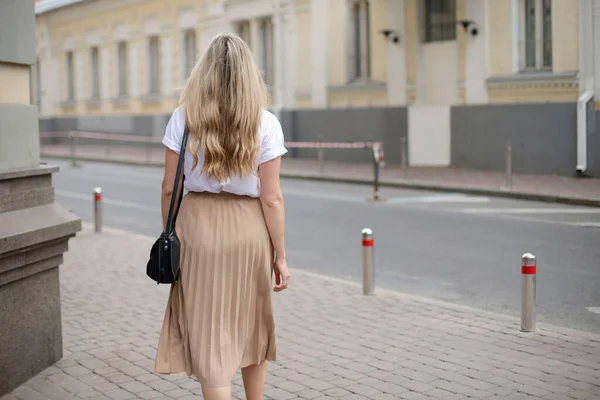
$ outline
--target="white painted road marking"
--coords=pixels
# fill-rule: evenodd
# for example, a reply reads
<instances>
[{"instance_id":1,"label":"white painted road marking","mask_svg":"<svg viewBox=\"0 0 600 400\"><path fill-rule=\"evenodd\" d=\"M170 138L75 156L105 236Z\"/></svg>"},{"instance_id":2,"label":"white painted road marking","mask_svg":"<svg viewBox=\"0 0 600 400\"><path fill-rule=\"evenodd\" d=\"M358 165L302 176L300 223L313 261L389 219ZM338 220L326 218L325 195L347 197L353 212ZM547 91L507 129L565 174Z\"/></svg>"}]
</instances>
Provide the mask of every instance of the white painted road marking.
<instances>
[{"instance_id":1,"label":"white painted road marking","mask_svg":"<svg viewBox=\"0 0 600 400\"><path fill-rule=\"evenodd\" d=\"M143 204L131 202L112 199L103 197L102 202L106 204L123 207L129 208L160 213L160 204L155 207L149 206ZM60 197L70 198L75 199L89 201L91 204L93 201L93 194L86 195L81 193L61 190L55 190L55 194Z\"/></svg>"},{"instance_id":2,"label":"white painted road marking","mask_svg":"<svg viewBox=\"0 0 600 400\"><path fill-rule=\"evenodd\" d=\"M462 212L469 213L496 214L600 214L600 208L545 208L540 208L467 208L461 209Z\"/></svg>"},{"instance_id":3,"label":"white painted road marking","mask_svg":"<svg viewBox=\"0 0 600 400\"><path fill-rule=\"evenodd\" d=\"M600 307L586 307L587 310L593 313L600 314Z\"/></svg>"},{"instance_id":4,"label":"white painted road marking","mask_svg":"<svg viewBox=\"0 0 600 400\"><path fill-rule=\"evenodd\" d=\"M387 203L395 204L398 203L446 203L488 203L492 200L488 197L480 196L470 196L462 194L441 194L437 195L420 196L408 197L401 197L391 198L387 200Z\"/></svg>"}]
</instances>

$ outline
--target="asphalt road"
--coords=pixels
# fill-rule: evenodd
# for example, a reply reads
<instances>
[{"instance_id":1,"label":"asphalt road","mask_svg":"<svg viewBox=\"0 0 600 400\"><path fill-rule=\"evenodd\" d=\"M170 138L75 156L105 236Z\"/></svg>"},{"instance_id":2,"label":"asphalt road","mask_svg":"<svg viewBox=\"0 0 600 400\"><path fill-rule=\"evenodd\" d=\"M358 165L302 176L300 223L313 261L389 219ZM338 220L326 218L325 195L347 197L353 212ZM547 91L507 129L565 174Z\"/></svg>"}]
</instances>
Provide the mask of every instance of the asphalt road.
<instances>
[{"instance_id":1,"label":"asphalt road","mask_svg":"<svg viewBox=\"0 0 600 400\"><path fill-rule=\"evenodd\" d=\"M537 321L600 333L600 266L600 209L515 200L409 190L383 189L382 194L386 201L379 203L369 202L370 188L366 186L283 179L282 184L286 207L286 239L291 266L354 281L361 281L361 229L368 227L374 230L376 258L376 286L518 316L520 311L521 255L529 251L538 257L537 294ZM90 163L74 169L67 162L52 160L51 164L60 166L60 172L53 177L57 201L91 223L93 214L92 189L99 185L104 191L104 225L156 237L160 232L160 188L162 169L156 168ZM139 273L144 273L145 266L140 265Z\"/></svg>"}]
</instances>

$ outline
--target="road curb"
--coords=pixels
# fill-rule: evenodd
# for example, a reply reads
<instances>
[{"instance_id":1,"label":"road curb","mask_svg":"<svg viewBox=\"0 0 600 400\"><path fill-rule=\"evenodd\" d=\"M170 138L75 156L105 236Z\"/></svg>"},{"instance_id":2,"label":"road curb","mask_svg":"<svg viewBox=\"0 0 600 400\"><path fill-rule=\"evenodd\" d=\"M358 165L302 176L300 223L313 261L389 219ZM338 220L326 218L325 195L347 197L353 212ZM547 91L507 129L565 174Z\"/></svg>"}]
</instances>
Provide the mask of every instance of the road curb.
<instances>
[{"instance_id":1,"label":"road curb","mask_svg":"<svg viewBox=\"0 0 600 400\"><path fill-rule=\"evenodd\" d=\"M441 192L456 192L465 194L484 195L495 197L509 198L527 200L574 205L593 207L600 207L600 199L595 199L568 197L539 193L535 193L519 192L467 187L455 186L447 186L421 181L411 181L401 182L382 179L380 182L380 187L426 190ZM373 185L373 181L359 178L348 178L325 176L317 176L287 172L282 170L281 177L318 181L323 181L341 183Z\"/></svg>"},{"instance_id":2,"label":"road curb","mask_svg":"<svg viewBox=\"0 0 600 400\"><path fill-rule=\"evenodd\" d=\"M600 207L600 199L596 199L569 197L560 196L549 194L520 192L468 187L441 185L424 181L406 181L402 182L383 179L379 182L381 187L427 190L441 192L453 192L476 195L483 195L495 197L518 199L554 203L573 205L592 207ZM317 181L356 184L373 185L373 181L369 179L310 175L308 174L290 172L283 169L280 174L282 178L290 178ZM159 167L163 166L164 162L152 162L125 160L107 160L103 158L90 157L86 156L78 156L78 161L112 163L126 165ZM67 156L51 155L41 154L41 158L67 160L71 159Z\"/></svg>"}]
</instances>

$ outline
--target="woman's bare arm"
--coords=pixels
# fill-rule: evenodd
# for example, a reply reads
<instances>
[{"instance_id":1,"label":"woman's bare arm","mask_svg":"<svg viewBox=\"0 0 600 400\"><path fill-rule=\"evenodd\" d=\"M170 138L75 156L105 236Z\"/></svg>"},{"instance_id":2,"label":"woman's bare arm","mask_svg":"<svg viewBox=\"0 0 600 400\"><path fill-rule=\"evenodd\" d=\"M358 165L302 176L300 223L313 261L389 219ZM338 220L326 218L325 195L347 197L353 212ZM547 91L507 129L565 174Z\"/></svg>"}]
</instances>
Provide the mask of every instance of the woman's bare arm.
<instances>
[{"instance_id":1,"label":"woman's bare arm","mask_svg":"<svg viewBox=\"0 0 600 400\"><path fill-rule=\"evenodd\" d=\"M286 256L284 233L285 227L284 202L280 187L280 172L281 156L260 165L259 173L260 177L261 191L260 198L265 219L272 243L278 259L285 260Z\"/></svg>"},{"instance_id":2,"label":"woman's bare arm","mask_svg":"<svg viewBox=\"0 0 600 400\"><path fill-rule=\"evenodd\" d=\"M161 203L163 230L165 230L167 221L171 198L173 194L173 188L179 156L180 155L167 147L165 157L165 165L164 176L162 182L162 188ZM174 213L176 211L178 198L183 181L182 177L179 183Z\"/></svg>"}]
</instances>

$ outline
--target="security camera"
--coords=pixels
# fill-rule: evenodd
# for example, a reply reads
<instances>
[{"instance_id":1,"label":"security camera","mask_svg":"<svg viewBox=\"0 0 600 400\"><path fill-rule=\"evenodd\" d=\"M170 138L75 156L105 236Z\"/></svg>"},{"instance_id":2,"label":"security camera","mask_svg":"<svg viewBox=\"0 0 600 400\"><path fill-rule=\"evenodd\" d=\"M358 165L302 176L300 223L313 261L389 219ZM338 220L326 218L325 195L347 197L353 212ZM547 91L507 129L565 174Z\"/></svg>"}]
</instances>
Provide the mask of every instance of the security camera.
<instances>
[{"instance_id":1,"label":"security camera","mask_svg":"<svg viewBox=\"0 0 600 400\"><path fill-rule=\"evenodd\" d=\"M457 21L458 24L462 26L464 31L467 33L469 33L473 36L477 36L479 31L478 28L477 23L472 20L465 19Z\"/></svg>"},{"instance_id":2,"label":"security camera","mask_svg":"<svg viewBox=\"0 0 600 400\"><path fill-rule=\"evenodd\" d=\"M383 29L379 32L382 33L386 39L390 40L395 44L399 43L400 39L399 34L395 31L391 29Z\"/></svg>"}]
</instances>

